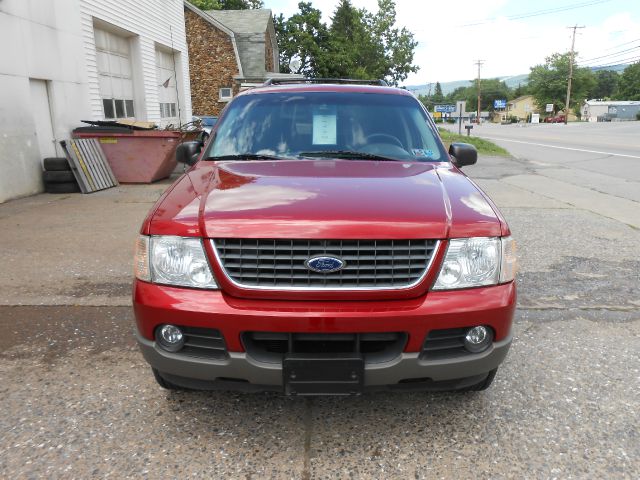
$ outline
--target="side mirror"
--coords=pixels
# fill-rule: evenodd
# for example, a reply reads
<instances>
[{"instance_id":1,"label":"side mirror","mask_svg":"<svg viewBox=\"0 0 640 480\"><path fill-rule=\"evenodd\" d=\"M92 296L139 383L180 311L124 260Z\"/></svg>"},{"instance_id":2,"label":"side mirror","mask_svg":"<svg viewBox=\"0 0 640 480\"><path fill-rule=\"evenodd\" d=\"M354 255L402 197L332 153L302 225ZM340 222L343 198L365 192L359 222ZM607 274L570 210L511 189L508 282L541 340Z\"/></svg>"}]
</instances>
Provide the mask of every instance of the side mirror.
<instances>
[{"instance_id":1,"label":"side mirror","mask_svg":"<svg viewBox=\"0 0 640 480\"><path fill-rule=\"evenodd\" d=\"M176 161L190 166L194 165L197 161L199 155L202 148L202 143L199 141L192 141L179 144L176 150Z\"/></svg>"},{"instance_id":2,"label":"side mirror","mask_svg":"<svg viewBox=\"0 0 640 480\"><path fill-rule=\"evenodd\" d=\"M477 161L477 150L473 145L465 143L451 143L449 150L449 154L453 157L452 161L455 166L459 168L468 165L474 165Z\"/></svg>"}]
</instances>

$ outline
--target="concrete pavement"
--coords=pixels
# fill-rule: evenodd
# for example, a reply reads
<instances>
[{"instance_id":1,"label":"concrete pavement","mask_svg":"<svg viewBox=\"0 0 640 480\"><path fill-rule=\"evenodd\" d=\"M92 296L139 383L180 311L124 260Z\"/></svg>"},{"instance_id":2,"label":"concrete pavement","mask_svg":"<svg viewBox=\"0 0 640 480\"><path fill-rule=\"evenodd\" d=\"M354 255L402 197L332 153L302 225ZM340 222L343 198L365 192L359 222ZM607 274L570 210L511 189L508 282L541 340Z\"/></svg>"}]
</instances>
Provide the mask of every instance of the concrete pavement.
<instances>
[{"instance_id":1,"label":"concrete pavement","mask_svg":"<svg viewBox=\"0 0 640 480\"><path fill-rule=\"evenodd\" d=\"M505 175L500 181L525 191L533 193L622 222L635 228L640 228L640 122L619 122L615 123L582 123L527 125L503 125L484 124L474 129L474 135L489 139L509 150L511 154L527 168L516 175Z\"/></svg>"}]
</instances>

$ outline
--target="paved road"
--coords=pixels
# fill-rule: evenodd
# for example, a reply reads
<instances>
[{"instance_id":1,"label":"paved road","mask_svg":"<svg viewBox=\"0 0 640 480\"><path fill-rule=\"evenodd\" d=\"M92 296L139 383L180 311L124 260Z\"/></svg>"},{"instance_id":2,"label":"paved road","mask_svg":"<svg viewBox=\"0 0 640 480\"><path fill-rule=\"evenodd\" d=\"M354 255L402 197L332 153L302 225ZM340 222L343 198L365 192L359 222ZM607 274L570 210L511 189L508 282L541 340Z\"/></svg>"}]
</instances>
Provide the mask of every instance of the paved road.
<instances>
[{"instance_id":1,"label":"paved road","mask_svg":"<svg viewBox=\"0 0 640 480\"><path fill-rule=\"evenodd\" d=\"M165 185L125 186L90 195L42 195L0 205L0 351L0 478L161 478L545 478L640 478L640 261L638 257L640 230L609 215L541 190L544 184L518 183L518 179L533 176L553 181L550 169L563 170L568 165L540 166L526 151L515 158L483 158L466 172L492 195L508 219L520 246L519 301L512 350L489 391L472 394L381 393L354 398L289 399L275 394L176 393L157 387L131 338L132 317L129 305L130 257L139 222ZM569 176L562 184L592 191Z\"/></svg>"},{"instance_id":2,"label":"paved road","mask_svg":"<svg viewBox=\"0 0 640 480\"><path fill-rule=\"evenodd\" d=\"M474 134L489 139L506 148L518 159L527 163L527 171L503 180L505 183L609 217L640 229L640 122L618 122L614 123L590 123L523 125L483 125L475 129Z\"/></svg>"}]
</instances>

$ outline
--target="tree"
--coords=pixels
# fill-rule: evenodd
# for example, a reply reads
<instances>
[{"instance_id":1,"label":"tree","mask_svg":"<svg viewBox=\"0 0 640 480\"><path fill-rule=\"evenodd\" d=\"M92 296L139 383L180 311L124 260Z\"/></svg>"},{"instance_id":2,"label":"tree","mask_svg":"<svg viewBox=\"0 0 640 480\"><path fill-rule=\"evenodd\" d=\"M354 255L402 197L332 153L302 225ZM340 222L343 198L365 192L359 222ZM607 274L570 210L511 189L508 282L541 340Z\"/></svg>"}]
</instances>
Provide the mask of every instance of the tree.
<instances>
[{"instance_id":1,"label":"tree","mask_svg":"<svg viewBox=\"0 0 640 480\"><path fill-rule=\"evenodd\" d=\"M526 95L530 94L529 93L528 85L527 84L523 85L519 82L518 85L513 91L513 98L517 98Z\"/></svg>"},{"instance_id":2,"label":"tree","mask_svg":"<svg viewBox=\"0 0 640 480\"><path fill-rule=\"evenodd\" d=\"M640 61L626 67L619 79L617 91L615 95L616 99L621 100L640 100Z\"/></svg>"},{"instance_id":3,"label":"tree","mask_svg":"<svg viewBox=\"0 0 640 480\"><path fill-rule=\"evenodd\" d=\"M545 64L532 67L529 76L529 89L540 109L544 111L545 104L554 104L556 111L565 109L567 85L569 72L570 53L561 54L556 53L546 58ZM573 73L571 99L570 107L579 110L581 103L595 87L596 81L592 71L588 68L580 67L574 64ZM574 58L578 56L576 52Z\"/></svg>"},{"instance_id":4,"label":"tree","mask_svg":"<svg viewBox=\"0 0 640 480\"><path fill-rule=\"evenodd\" d=\"M406 79L409 73L418 71L418 66L412 65L414 52L417 44L408 30L395 28L395 0L378 0L378 12L374 15L364 9L355 8L349 0L341 0L335 10L329 27L321 21L321 12L312 7L311 3L302 2L298 4L299 11L287 20L281 15L274 18L280 53L281 71L288 72L291 59L300 59L300 67L293 73L300 73L310 77L333 77L371 79L384 79L395 85Z\"/></svg>"},{"instance_id":5,"label":"tree","mask_svg":"<svg viewBox=\"0 0 640 480\"><path fill-rule=\"evenodd\" d=\"M434 103L440 103L444 102L444 96L442 90L442 88L440 82L436 82L434 94L433 93L432 99Z\"/></svg>"},{"instance_id":6,"label":"tree","mask_svg":"<svg viewBox=\"0 0 640 480\"><path fill-rule=\"evenodd\" d=\"M600 70L595 72L596 85L589 95L593 98L600 99L611 98L616 90L620 76L616 71L608 70Z\"/></svg>"},{"instance_id":7,"label":"tree","mask_svg":"<svg viewBox=\"0 0 640 480\"><path fill-rule=\"evenodd\" d=\"M262 0L187 0L201 10L233 10L256 9L262 8L263 4Z\"/></svg>"},{"instance_id":8,"label":"tree","mask_svg":"<svg viewBox=\"0 0 640 480\"><path fill-rule=\"evenodd\" d=\"M382 78L385 72L383 45L371 35L371 19L365 10L356 9L349 0L341 0L334 13L329 31L330 35L328 46L329 53L325 67L330 77L343 78L351 77L364 79L375 78Z\"/></svg>"},{"instance_id":9,"label":"tree","mask_svg":"<svg viewBox=\"0 0 640 480\"><path fill-rule=\"evenodd\" d=\"M322 12L312 7L311 2L300 2L298 6L299 12L286 20L282 14L274 18L274 21L280 54L280 71L284 73L295 73L310 77L327 76L324 66L328 39L328 28L321 20ZM293 71L290 67L292 58L299 61L299 67Z\"/></svg>"},{"instance_id":10,"label":"tree","mask_svg":"<svg viewBox=\"0 0 640 480\"><path fill-rule=\"evenodd\" d=\"M379 78L386 78L390 83L397 85L408 77L409 73L415 73L419 70L418 66L412 64L415 50L418 44L411 32L405 28L399 29L395 26L396 18L395 0L378 0L378 12L370 20L372 33L373 37L380 40L384 54L386 66L384 74Z\"/></svg>"},{"instance_id":11,"label":"tree","mask_svg":"<svg viewBox=\"0 0 640 480\"><path fill-rule=\"evenodd\" d=\"M482 79L480 83L481 91L481 110L488 111L493 110L494 100L499 99L509 99L514 98L512 90L504 82L497 79ZM466 101L466 107L467 111L475 111L477 108L477 87L474 81L473 84L467 87L458 87L446 97L446 103L454 103L458 101Z\"/></svg>"}]
</instances>

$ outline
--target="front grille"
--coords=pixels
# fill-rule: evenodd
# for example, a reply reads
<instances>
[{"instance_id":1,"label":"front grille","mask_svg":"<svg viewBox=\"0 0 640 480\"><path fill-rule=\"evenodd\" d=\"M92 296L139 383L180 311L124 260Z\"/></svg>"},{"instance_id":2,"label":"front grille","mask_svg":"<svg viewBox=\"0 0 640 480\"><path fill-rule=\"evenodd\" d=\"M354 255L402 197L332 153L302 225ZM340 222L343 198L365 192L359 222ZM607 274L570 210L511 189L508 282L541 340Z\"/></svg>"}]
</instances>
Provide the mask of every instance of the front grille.
<instances>
[{"instance_id":1,"label":"front grille","mask_svg":"<svg viewBox=\"0 0 640 480\"><path fill-rule=\"evenodd\" d=\"M356 333L321 334L268 332L245 332L242 336L243 344L248 355L259 361L271 363L281 363L286 354L293 353L334 354L362 354L366 363L380 363L392 360L400 355L407 341L407 334L395 332L367 333Z\"/></svg>"},{"instance_id":2,"label":"front grille","mask_svg":"<svg viewBox=\"0 0 640 480\"><path fill-rule=\"evenodd\" d=\"M175 353L188 356L221 360L227 358L227 351L224 339L220 331L215 329L192 327L181 327L185 342L183 348Z\"/></svg>"},{"instance_id":3,"label":"front grille","mask_svg":"<svg viewBox=\"0 0 640 480\"><path fill-rule=\"evenodd\" d=\"M456 328L450 329L433 330L429 333L424 342L420 357L421 359L430 360L443 359L467 355L471 353L464 348L464 339L469 328Z\"/></svg>"},{"instance_id":4,"label":"front grille","mask_svg":"<svg viewBox=\"0 0 640 480\"><path fill-rule=\"evenodd\" d=\"M241 286L252 288L335 289L383 289L406 288L419 282L425 274L437 244L437 240L296 240L240 239L214 239L213 243L223 268L232 281ZM343 269L332 273L314 272L306 267L304 262L317 255L332 255L346 263Z\"/></svg>"}]
</instances>

